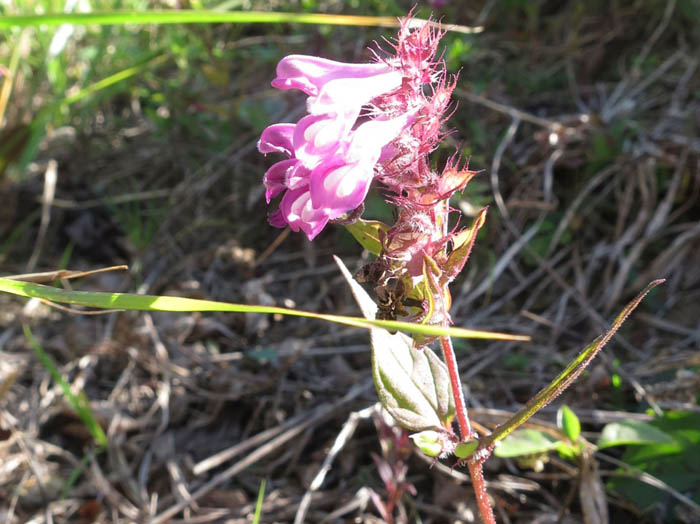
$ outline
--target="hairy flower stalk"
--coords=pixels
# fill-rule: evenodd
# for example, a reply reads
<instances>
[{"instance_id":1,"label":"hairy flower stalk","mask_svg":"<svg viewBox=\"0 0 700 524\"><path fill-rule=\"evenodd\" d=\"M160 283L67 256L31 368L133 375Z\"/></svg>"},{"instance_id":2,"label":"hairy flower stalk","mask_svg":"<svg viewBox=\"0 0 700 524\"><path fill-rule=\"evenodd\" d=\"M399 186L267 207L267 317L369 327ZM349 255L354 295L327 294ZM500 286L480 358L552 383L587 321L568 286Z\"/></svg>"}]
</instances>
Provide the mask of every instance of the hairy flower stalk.
<instances>
[{"instance_id":1,"label":"hairy flower stalk","mask_svg":"<svg viewBox=\"0 0 700 524\"><path fill-rule=\"evenodd\" d=\"M409 18L402 23L390 55L377 54L374 64L348 64L311 56L291 55L279 62L273 88L302 90L307 96L307 114L296 123L275 124L265 129L257 146L262 153L280 153L288 157L271 166L264 176L267 202L280 195L279 208L268 216L271 225L304 232L311 241L331 220L347 224L358 219L371 182L376 181L398 213L394 225L379 227L377 258L358 273L357 280L371 283L376 291L380 318L409 320L438 325L451 324L449 284L461 271L469 255L478 229L484 223L484 211L468 229L450 222L449 198L463 189L475 173L462 166L456 154L439 173L431 168L429 157L445 136L443 129L457 78L446 75L443 61L436 56L442 32L427 24L414 29ZM434 433L428 432L430 453L448 452L455 442L473 440L451 341L444 336L441 341L462 439L454 436L451 414ZM482 481L478 497L482 518L487 522L494 522ZM469 462L471 474L481 478L481 462ZM425 347L435 339L414 338L415 347Z\"/></svg>"}]
</instances>

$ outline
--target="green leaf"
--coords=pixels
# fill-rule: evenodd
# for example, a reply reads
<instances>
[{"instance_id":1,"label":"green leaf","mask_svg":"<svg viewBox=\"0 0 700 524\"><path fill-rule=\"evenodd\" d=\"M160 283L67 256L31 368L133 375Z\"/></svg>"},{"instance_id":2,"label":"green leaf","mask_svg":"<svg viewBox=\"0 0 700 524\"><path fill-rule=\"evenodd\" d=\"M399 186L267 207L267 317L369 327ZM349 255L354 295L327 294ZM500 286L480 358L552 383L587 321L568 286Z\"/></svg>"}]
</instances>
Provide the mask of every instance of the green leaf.
<instances>
[{"instance_id":1,"label":"green leaf","mask_svg":"<svg viewBox=\"0 0 700 524\"><path fill-rule=\"evenodd\" d=\"M258 524L262 515L262 509L264 498L265 491L266 487L266 479L263 479L260 486L254 514L253 519L253 524Z\"/></svg>"},{"instance_id":2,"label":"green leaf","mask_svg":"<svg viewBox=\"0 0 700 524\"><path fill-rule=\"evenodd\" d=\"M479 446L478 440L470 440L470 441L459 443L455 448L454 455L461 459L465 459L471 457L476 450Z\"/></svg>"},{"instance_id":3,"label":"green leaf","mask_svg":"<svg viewBox=\"0 0 700 524\"><path fill-rule=\"evenodd\" d=\"M528 455L542 454L557 449L564 444L553 436L540 430L527 428L515 431L498 443L494 450L495 455L502 458L510 458Z\"/></svg>"},{"instance_id":4,"label":"green leaf","mask_svg":"<svg viewBox=\"0 0 700 524\"><path fill-rule=\"evenodd\" d=\"M361 245L366 250L375 255L380 255L382 248L381 238L383 233L389 231L389 226L380 221L372 220L364 220L360 219L353 223L345 226L346 228Z\"/></svg>"},{"instance_id":5,"label":"green leaf","mask_svg":"<svg viewBox=\"0 0 700 524\"><path fill-rule=\"evenodd\" d=\"M674 439L666 433L647 423L639 421L628 420L618 422L610 423L604 427L597 445L599 449L602 449L615 446L628 445L661 444L674 444Z\"/></svg>"},{"instance_id":6,"label":"green leaf","mask_svg":"<svg viewBox=\"0 0 700 524\"><path fill-rule=\"evenodd\" d=\"M580 421L573 411L568 406L564 405L558 410L557 417L557 423L569 440L573 443L577 442L580 435L581 429Z\"/></svg>"},{"instance_id":7,"label":"green leaf","mask_svg":"<svg viewBox=\"0 0 700 524\"><path fill-rule=\"evenodd\" d=\"M371 329L372 358L372 371L379 398L385 409L405 428L414 431L439 428L451 421L455 414L446 366L429 348L415 349L411 338L401 333L391 335L386 330Z\"/></svg>"},{"instance_id":8,"label":"green leaf","mask_svg":"<svg viewBox=\"0 0 700 524\"><path fill-rule=\"evenodd\" d=\"M448 282L454 279L462 270L470 254L476 239L479 229L485 224L487 208L483 208L479 213L475 219L470 229L465 229L454 237L453 242L453 249L448 258L445 267L445 274Z\"/></svg>"},{"instance_id":9,"label":"green leaf","mask_svg":"<svg viewBox=\"0 0 700 524\"><path fill-rule=\"evenodd\" d=\"M391 334L384 329L371 329L372 365L373 377L380 401L384 407L402 427L413 431L436 430L449 426L455 414L455 409L446 365L428 348L416 349L411 338L402 333ZM374 320L377 310L377 306L365 291L353 278L340 259L336 257L336 261L346 279L365 318Z\"/></svg>"},{"instance_id":10,"label":"green leaf","mask_svg":"<svg viewBox=\"0 0 700 524\"><path fill-rule=\"evenodd\" d=\"M409 436L417 447L426 455L432 457L437 457L442 453L443 447L439 431L427 430L409 435Z\"/></svg>"},{"instance_id":11,"label":"green leaf","mask_svg":"<svg viewBox=\"0 0 700 524\"><path fill-rule=\"evenodd\" d=\"M693 511L696 516L700 516L700 460L700 412L665 412L663 417L656 418L648 423L672 438L674 442L665 444L659 443L636 445L627 447L621 461L635 469L630 471L623 467L618 470L620 477L613 477L607 484L608 488L617 493L625 496L643 510L653 507L665 509L665 515L661 514L659 519L669 522L676 522L675 510L681 493L684 497L682 511ZM662 490L655 486L645 483L634 477L638 476L638 470L650 474L669 485L673 490Z\"/></svg>"},{"instance_id":12,"label":"green leaf","mask_svg":"<svg viewBox=\"0 0 700 524\"><path fill-rule=\"evenodd\" d=\"M529 341L529 337L451 327L434 326L397 321L364 319L364 318L317 313L280 307L239 304L179 297L79 291L68 291L48 286L6 278L0 278L0 291L28 298L39 298L47 301L98 308L107 309L172 312L210 312L214 311L225 312L277 314L318 319L365 329L376 327L424 335L449 335L454 337Z\"/></svg>"}]
</instances>

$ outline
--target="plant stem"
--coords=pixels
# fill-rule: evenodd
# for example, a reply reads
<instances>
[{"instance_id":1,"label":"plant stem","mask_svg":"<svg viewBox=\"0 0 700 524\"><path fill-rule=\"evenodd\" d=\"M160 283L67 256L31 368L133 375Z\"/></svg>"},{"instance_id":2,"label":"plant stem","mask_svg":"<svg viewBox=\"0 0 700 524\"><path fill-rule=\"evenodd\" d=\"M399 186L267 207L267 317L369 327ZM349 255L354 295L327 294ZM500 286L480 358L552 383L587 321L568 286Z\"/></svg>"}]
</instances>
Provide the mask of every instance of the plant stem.
<instances>
[{"instance_id":1,"label":"plant stem","mask_svg":"<svg viewBox=\"0 0 700 524\"><path fill-rule=\"evenodd\" d=\"M440 339L450 380L462 442L476 437L470 425L454 350L449 336L444 336ZM480 459L470 458L467 462L480 515L484 524L496 524L495 518L488 497L484 481L482 464L490 454L485 454Z\"/></svg>"},{"instance_id":2,"label":"plant stem","mask_svg":"<svg viewBox=\"0 0 700 524\"><path fill-rule=\"evenodd\" d=\"M496 522L490 502L488 498L483 475L483 470L482 466L485 458L475 460L472 458L467 462L479 511L484 524L496 524Z\"/></svg>"},{"instance_id":3,"label":"plant stem","mask_svg":"<svg viewBox=\"0 0 700 524\"><path fill-rule=\"evenodd\" d=\"M462 441L468 441L473 435L469 421L460 378L455 355L450 336L443 336L440 339L448 371L455 404L456 412Z\"/></svg>"}]
</instances>

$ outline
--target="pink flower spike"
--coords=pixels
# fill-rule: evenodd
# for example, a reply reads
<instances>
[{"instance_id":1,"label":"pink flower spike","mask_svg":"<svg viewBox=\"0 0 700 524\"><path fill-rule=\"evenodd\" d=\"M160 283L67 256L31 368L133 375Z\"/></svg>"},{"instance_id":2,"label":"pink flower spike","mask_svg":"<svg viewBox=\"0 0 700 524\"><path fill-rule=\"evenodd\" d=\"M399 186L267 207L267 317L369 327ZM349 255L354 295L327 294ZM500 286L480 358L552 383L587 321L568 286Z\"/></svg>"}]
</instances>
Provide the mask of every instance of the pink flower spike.
<instances>
[{"instance_id":1,"label":"pink flower spike","mask_svg":"<svg viewBox=\"0 0 700 524\"><path fill-rule=\"evenodd\" d=\"M294 132L295 124L287 123L281 123L269 126L263 131L257 145L258 150L263 154L274 153L283 153L290 157L294 157L294 152L292 144L292 139Z\"/></svg>"}]
</instances>

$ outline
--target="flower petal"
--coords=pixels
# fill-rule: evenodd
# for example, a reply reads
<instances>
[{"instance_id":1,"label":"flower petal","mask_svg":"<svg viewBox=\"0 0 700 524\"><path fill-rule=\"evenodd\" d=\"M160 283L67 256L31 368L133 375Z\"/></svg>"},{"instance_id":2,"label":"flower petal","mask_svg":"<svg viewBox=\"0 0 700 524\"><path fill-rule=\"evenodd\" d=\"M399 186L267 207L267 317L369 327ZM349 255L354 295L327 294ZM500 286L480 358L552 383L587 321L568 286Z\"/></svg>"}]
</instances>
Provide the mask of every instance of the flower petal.
<instances>
[{"instance_id":1,"label":"flower petal","mask_svg":"<svg viewBox=\"0 0 700 524\"><path fill-rule=\"evenodd\" d=\"M267 203L273 198L286 189L297 189L308 186L310 171L303 166L297 159L293 158L278 162L271 166L265 174L263 180L266 187L266 193L265 195Z\"/></svg>"},{"instance_id":2,"label":"flower petal","mask_svg":"<svg viewBox=\"0 0 700 524\"><path fill-rule=\"evenodd\" d=\"M360 125L353 134L348 151L348 157L353 160L366 162L374 164L379 160L383 148L397 137L413 121L414 117L407 113L393 119L383 120L370 120Z\"/></svg>"},{"instance_id":3,"label":"flower petal","mask_svg":"<svg viewBox=\"0 0 700 524\"><path fill-rule=\"evenodd\" d=\"M308 115L300 120L296 126L293 137L293 144L295 156L301 160L304 165L310 169L314 168L325 158L331 158L340 147L350 132L354 121L323 115Z\"/></svg>"},{"instance_id":4,"label":"flower petal","mask_svg":"<svg viewBox=\"0 0 700 524\"><path fill-rule=\"evenodd\" d=\"M329 217L325 210L321 209L314 209L311 202L310 194L308 189L287 190L280 203L280 210L282 215L293 231L297 232L301 229L305 232L309 240L313 240L328 222Z\"/></svg>"},{"instance_id":5,"label":"flower petal","mask_svg":"<svg viewBox=\"0 0 700 524\"><path fill-rule=\"evenodd\" d=\"M285 57L279 62L276 70L277 76L271 83L273 87L280 89L299 89L311 96L317 96L324 84L336 78L363 78L376 75L390 71L390 67L384 63L361 64L344 63L307 55L290 55Z\"/></svg>"},{"instance_id":6,"label":"flower petal","mask_svg":"<svg viewBox=\"0 0 700 524\"><path fill-rule=\"evenodd\" d=\"M288 225L280 209L268 214L268 221L273 227L282 228Z\"/></svg>"},{"instance_id":7,"label":"flower petal","mask_svg":"<svg viewBox=\"0 0 700 524\"><path fill-rule=\"evenodd\" d=\"M379 95L390 92L401 86L403 76L397 71L389 71L376 75L364 77L355 77L349 76L330 80L321 86L317 95L309 97L307 101L307 111L312 114L327 114L345 115L349 119L356 119L359 114L361 107Z\"/></svg>"},{"instance_id":8,"label":"flower petal","mask_svg":"<svg viewBox=\"0 0 700 524\"><path fill-rule=\"evenodd\" d=\"M324 163L312 172L309 187L314 209L324 209L332 220L357 207L364 201L373 177L373 165L364 162L346 163L340 156L331 161Z\"/></svg>"},{"instance_id":9,"label":"flower petal","mask_svg":"<svg viewBox=\"0 0 700 524\"><path fill-rule=\"evenodd\" d=\"M264 154L277 152L286 154L287 156L294 157L294 152L292 142L294 131L296 125L289 123L282 123L269 126L263 131L257 145L258 150Z\"/></svg>"}]
</instances>

